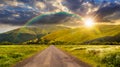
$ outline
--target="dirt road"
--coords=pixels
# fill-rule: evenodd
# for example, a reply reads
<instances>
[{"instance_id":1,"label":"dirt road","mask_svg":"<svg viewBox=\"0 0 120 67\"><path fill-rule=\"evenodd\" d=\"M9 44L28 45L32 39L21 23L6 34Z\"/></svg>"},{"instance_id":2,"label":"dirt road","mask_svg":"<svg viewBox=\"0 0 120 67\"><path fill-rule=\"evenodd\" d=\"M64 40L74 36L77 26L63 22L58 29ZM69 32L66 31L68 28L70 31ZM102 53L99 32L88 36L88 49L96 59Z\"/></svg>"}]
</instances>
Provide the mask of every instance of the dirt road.
<instances>
[{"instance_id":1,"label":"dirt road","mask_svg":"<svg viewBox=\"0 0 120 67\"><path fill-rule=\"evenodd\" d=\"M40 53L39 53L36 55L21 62L20 62L13 67L91 67L91 66L83 62L76 59L75 58L68 55L62 51L58 49L54 46L53 45L49 47Z\"/></svg>"}]
</instances>

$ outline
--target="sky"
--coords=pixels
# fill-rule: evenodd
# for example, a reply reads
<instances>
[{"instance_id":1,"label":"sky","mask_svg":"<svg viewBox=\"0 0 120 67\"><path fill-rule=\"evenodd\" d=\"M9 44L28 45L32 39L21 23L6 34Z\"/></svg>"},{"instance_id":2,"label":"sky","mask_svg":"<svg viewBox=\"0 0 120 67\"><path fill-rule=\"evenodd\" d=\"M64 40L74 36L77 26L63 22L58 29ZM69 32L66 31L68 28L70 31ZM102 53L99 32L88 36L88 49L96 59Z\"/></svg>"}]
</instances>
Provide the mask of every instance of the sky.
<instances>
[{"instance_id":1,"label":"sky","mask_svg":"<svg viewBox=\"0 0 120 67\"><path fill-rule=\"evenodd\" d=\"M91 16L95 17L96 18L101 22L107 22L105 21L115 22L119 22L120 20L120 0L0 0L0 33L5 32L10 30L15 29L26 24L27 22L36 16L43 14L47 14L51 13L64 11L65 12L76 14L82 17ZM48 22L47 24L49 24Z\"/></svg>"}]
</instances>

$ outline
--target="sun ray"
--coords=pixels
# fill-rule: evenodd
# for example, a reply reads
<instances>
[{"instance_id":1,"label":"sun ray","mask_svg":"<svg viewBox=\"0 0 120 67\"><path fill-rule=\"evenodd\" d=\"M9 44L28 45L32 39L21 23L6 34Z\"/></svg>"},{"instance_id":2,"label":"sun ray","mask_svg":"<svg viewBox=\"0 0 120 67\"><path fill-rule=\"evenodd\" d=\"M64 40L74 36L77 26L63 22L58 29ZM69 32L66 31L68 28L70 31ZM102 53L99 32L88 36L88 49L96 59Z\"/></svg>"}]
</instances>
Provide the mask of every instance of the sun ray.
<instances>
[{"instance_id":1,"label":"sun ray","mask_svg":"<svg viewBox=\"0 0 120 67\"><path fill-rule=\"evenodd\" d=\"M93 27L95 24L95 22L93 18L85 18L84 21L84 25L87 27Z\"/></svg>"}]
</instances>

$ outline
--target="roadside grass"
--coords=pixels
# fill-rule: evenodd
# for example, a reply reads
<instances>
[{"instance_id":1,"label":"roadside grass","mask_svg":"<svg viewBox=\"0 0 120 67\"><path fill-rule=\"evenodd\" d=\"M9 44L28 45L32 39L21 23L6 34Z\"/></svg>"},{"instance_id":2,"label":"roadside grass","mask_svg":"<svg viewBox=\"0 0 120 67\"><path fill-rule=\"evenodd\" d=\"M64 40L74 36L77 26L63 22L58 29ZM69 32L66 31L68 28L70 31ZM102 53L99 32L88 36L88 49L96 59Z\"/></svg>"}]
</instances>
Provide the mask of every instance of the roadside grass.
<instances>
[{"instance_id":1,"label":"roadside grass","mask_svg":"<svg viewBox=\"0 0 120 67\"><path fill-rule=\"evenodd\" d=\"M10 67L17 63L18 62L33 55L38 52L43 50L44 49L48 47L49 46L43 45L0 45L0 67Z\"/></svg>"},{"instance_id":2,"label":"roadside grass","mask_svg":"<svg viewBox=\"0 0 120 67\"><path fill-rule=\"evenodd\" d=\"M116 46L104 45L57 45L55 46L63 50L64 50L64 51L69 53L82 61L83 61L93 66L94 67L120 67L120 46ZM48 45L1 45L0 48L0 67L10 67L14 65L18 62L24 60L26 58L30 57L38 52L43 50L44 49L48 47Z\"/></svg>"},{"instance_id":3,"label":"roadside grass","mask_svg":"<svg viewBox=\"0 0 120 67\"><path fill-rule=\"evenodd\" d=\"M120 46L116 46L104 45L58 45L57 47L69 53L79 59L93 66L94 67L120 67Z\"/></svg>"}]
</instances>

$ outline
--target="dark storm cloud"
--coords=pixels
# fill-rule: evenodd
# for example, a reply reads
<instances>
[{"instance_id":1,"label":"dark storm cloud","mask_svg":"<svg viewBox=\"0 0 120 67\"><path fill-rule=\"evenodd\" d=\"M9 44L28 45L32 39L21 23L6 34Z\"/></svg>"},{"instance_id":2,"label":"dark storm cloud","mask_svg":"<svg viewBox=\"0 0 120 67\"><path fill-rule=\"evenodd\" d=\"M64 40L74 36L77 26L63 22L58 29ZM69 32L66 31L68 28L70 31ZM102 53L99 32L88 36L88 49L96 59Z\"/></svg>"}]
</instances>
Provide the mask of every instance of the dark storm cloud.
<instances>
[{"instance_id":1,"label":"dark storm cloud","mask_svg":"<svg viewBox=\"0 0 120 67\"><path fill-rule=\"evenodd\" d=\"M51 14L41 15L33 18L32 20L28 22L29 24L27 25L31 24L30 25L45 24L59 24L64 23L62 24L67 23L67 21L70 21L70 18L74 16L70 14L65 12L57 12L59 13ZM68 23L68 24L69 24L70 23Z\"/></svg>"},{"instance_id":2,"label":"dark storm cloud","mask_svg":"<svg viewBox=\"0 0 120 67\"><path fill-rule=\"evenodd\" d=\"M82 16L84 16L86 12L85 10L85 6L82 6L83 3L87 1L83 0L65 0L65 4L64 4L69 10L70 8L70 12L71 11L74 13L78 14Z\"/></svg>"},{"instance_id":3,"label":"dark storm cloud","mask_svg":"<svg viewBox=\"0 0 120 67\"><path fill-rule=\"evenodd\" d=\"M116 20L120 19L120 11L118 11L112 14L112 15L104 17L112 20Z\"/></svg>"},{"instance_id":4,"label":"dark storm cloud","mask_svg":"<svg viewBox=\"0 0 120 67\"><path fill-rule=\"evenodd\" d=\"M96 13L97 17L101 19L103 18L104 20L104 18L113 14L118 13L120 12L120 5L118 4L111 4L107 6L99 9Z\"/></svg>"},{"instance_id":5,"label":"dark storm cloud","mask_svg":"<svg viewBox=\"0 0 120 67\"><path fill-rule=\"evenodd\" d=\"M6 10L0 10L0 12L2 12L0 15L0 23L5 24L17 25L21 25L27 22L27 21L35 16L36 16L36 12L32 11L26 11L22 9L20 10L10 10L12 11Z\"/></svg>"},{"instance_id":6,"label":"dark storm cloud","mask_svg":"<svg viewBox=\"0 0 120 67\"><path fill-rule=\"evenodd\" d=\"M69 3L68 7L72 10L76 10L76 9L80 8L80 6L83 1L84 0L65 0Z\"/></svg>"},{"instance_id":7,"label":"dark storm cloud","mask_svg":"<svg viewBox=\"0 0 120 67\"><path fill-rule=\"evenodd\" d=\"M55 24L64 23L64 22L69 20L69 18L74 17L70 14L65 12L57 12L59 13L52 14L40 15L35 17L34 15L31 17L32 16L26 17L26 15L19 15L22 17L15 18L17 17L13 18L15 17L4 18L0 19L0 21L3 21L1 22L0 23L5 24L18 25L23 25L29 22L31 26L32 23L32 25L43 24ZM6 21L6 19L7 19L7 20ZM30 22L30 20L31 20L31 21Z\"/></svg>"}]
</instances>

